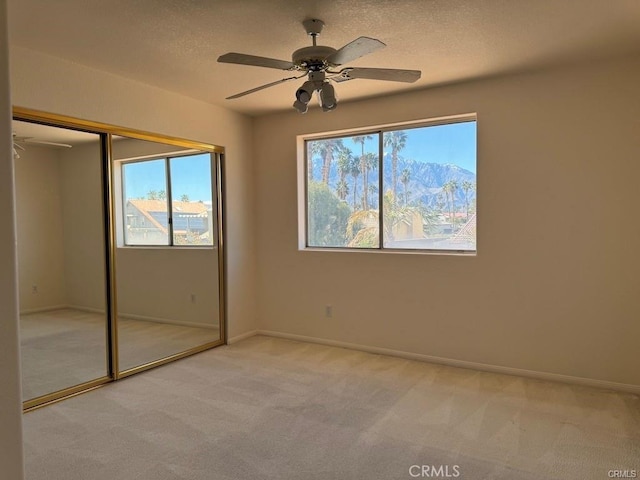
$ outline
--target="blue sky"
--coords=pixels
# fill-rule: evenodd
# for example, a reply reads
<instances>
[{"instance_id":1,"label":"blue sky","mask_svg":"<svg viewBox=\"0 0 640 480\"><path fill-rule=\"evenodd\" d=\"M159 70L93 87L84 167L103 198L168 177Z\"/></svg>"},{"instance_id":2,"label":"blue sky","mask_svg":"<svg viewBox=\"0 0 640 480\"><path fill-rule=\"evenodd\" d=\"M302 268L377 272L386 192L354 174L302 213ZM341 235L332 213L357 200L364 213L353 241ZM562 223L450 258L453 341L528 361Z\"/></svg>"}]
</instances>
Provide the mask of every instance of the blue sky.
<instances>
[{"instance_id":1,"label":"blue sky","mask_svg":"<svg viewBox=\"0 0 640 480\"><path fill-rule=\"evenodd\" d=\"M211 181L211 159L209 154L199 154L190 156L171 158L171 165L172 193L173 198L179 200L183 194L188 195L191 201L200 201L211 202L212 198ZM166 190L165 163L163 159L152 161L136 162L125 164L124 168L125 174L125 194L127 198L145 198L150 191Z\"/></svg>"},{"instance_id":2,"label":"blue sky","mask_svg":"<svg viewBox=\"0 0 640 480\"><path fill-rule=\"evenodd\" d=\"M476 121L466 122L407 129L403 130L407 133L406 147L399 153L403 158L424 162L446 164L455 164L476 174ZM350 137L344 137L343 143L358 157L361 153L362 146L353 142ZM378 141L376 136L365 143L365 152L378 153Z\"/></svg>"},{"instance_id":3,"label":"blue sky","mask_svg":"<svg viewBox=\"0 0 640 480\"><path fill-rule=\"evenodd\" d=\"M418 161L443 164L451 163L476 173L476 122L464 122L403 130L407 133L406 147L400 152L402 157ZM209 154L184 156L171 159L172 194L174 199L180 199L183 194L188 195L191 201L212 201L210 158ZM128 198L145 198L150 191L166 190L165 165L163 160L126 163L125 193ZM365 142L365 152L378 153L377 135ZM361 154L361 146L353 142L350 137L344 137L344 143L356 155Z\"/></svg>"},{"instance_id":4,"label":"blue sky","mask_svg":"<svg viewBox=\"0 0 640 480\"><path fill-rule=\"evenodd\" d=\"M433 163L448 163L457 165L476 174L476 122L458 123L434 126L427 128L405 129L408 137L405 148L401 153L404 158Z\"/></svg>"}]
</instances>

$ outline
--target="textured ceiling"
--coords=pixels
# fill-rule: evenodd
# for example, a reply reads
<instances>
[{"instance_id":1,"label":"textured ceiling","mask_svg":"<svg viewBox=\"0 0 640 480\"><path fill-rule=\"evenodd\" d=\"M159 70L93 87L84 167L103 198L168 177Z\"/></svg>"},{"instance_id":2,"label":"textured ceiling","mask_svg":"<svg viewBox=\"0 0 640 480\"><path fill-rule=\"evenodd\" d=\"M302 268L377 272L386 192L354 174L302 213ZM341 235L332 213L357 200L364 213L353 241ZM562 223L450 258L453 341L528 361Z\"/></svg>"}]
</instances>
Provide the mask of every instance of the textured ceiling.
<instances>
[{"instance_id":1,"label":"textured ceiling","mask_svg":"<svg viewBox=\"0 0 640 480\"><path fill-rule=\"evenodd\" d=\"M216 63L218 55L231 51L288 60L295 49L311 44L300 22L306 18L321 18L326 24L318 43L338 48L361 35L381 39L388 46L348 65L355 66L421 69L422 77L415 85L369 80L355 80L337 85L338 97L343 101L510 72L529 70L560 63L584 61L640 51L640 0L229 0L9 0L10 44L53 55L251 115L291 108L297 81L281 85L235 100L223 100L227 96L292 75L278 70Z\"/></svg>"}]
</instances>

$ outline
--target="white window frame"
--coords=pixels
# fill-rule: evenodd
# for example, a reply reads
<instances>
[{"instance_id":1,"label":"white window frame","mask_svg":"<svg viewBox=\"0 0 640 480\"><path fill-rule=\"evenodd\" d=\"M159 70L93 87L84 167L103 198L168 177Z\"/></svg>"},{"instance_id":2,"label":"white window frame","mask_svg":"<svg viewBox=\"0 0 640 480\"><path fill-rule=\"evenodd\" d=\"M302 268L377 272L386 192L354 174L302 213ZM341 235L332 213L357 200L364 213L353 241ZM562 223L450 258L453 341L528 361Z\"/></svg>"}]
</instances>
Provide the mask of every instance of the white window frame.
<instances>
[{"instance_id":1,"label":"white window frame","mask_svg":"<svg viewBox=\"0 0 640 480\"><path fill-rule=\"evenodd\" d=\"M378 203L380 211L379 246L371 248L359 247L352 247L308 246L308 155L307 142L328 139L362 135L379 135L379 151L382 152L383 133L393 131L469 122L473 121L476 125L476 171L478 162L478 116L475 112L420 120L325 132L313 134L297 135L297 174L298 196L298 251L335 252L392 253L403 254L476 256L478 251L478 239L476 234L476 250L429 249L413 248L396 248L384 247L383 234L384 215L383 210L383 156L379 155L378 175L379 181ZM478 190L479 180L476 180L476 193ZM476 213L480 207L476 204Z\"/></svg>"},{"instance_id":2,"label":"white window frame","mask_svg":"<svg viewBox=\"0 0 640 480\"><path fill-rule=\"evenodd\" d=\"M116 220L116 242L118 248L145 249L151 248L158 249L168 248L173 249L179 248L194 249L217 249L217 235L213 235L211 244L198 245L180 244L176 245L174 241L173 222L173 201L171 197L171 180L170 163L171 159L204 154L209 155L211 166L211 176L210 180L212 196L213 223L211 233L217 232L217 198L216 173L217 163L220 159L217 153L197 150L179 150L179 151L140 157L121 159L114 161L114 185ZM127 244L125 234L127 220L126 216L125 179L123 167L128 164L156 161L163 160L165 169L165 185L167 208L168 244Z\"/></svg>"}]
</instances>

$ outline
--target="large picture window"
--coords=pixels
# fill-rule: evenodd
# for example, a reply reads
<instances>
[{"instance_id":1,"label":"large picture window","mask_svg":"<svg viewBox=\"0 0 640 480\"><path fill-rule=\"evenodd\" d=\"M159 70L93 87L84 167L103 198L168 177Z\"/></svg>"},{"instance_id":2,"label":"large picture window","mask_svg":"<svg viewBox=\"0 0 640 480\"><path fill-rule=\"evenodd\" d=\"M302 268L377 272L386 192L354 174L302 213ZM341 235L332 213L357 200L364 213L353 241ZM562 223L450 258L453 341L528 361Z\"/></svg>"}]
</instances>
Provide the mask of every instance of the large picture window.
<instances>
[{"instance_id":1,"label":"large picture window","mask_svg":"<svg viewBox=\"0 0 640 480\"><path fill-rule=\"evenodd\" d=\"M140 245L213 246L215 212L213 208L211 154L197 154L134 161L122 163L123 221L124 244L128 246Z\"/></svg>"},{"instance_id":2,"label":"large picture window","mask_svg":"<svg viewBox=\"0 0 640 480\"><path fill-rule=\"evenodd\" d=\"M331 137L305 139L306 207L306 247L317 248L416 250L476 252L477 196L476 169L476 117L466 117L452 121L407 126L402 128L382 129Z\"/></svg>"}]
</instances>

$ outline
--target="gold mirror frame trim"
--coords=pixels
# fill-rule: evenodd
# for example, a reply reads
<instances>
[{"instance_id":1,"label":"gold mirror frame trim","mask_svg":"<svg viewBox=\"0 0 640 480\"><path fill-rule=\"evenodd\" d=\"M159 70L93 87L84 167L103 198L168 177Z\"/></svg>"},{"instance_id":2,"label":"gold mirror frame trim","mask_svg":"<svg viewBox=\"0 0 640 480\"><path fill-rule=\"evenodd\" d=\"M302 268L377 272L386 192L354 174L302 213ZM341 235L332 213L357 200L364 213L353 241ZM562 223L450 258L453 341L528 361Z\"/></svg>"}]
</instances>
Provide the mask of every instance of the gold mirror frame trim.
<instances>
[{"instance_id":1,"label":"gold mirror frame trim","mask_svg":"<svg viewBox=\"0 0 640 480\"><path fill-rule=\"evenodd\" d=\"M29 120L41 123L50 123L54 126L68 127L86 130L92 133L101 133L129 137L147 141L159 141L182 147L224 154L224 148L216 145L195 141L133 129L126 128L100 122L90 121L53 113L39 111L17 106L13 106L13 117L22 120Z\"/></svg>"},{"instance_id":2,"label":"gold mirror frame trim","mask_svg":"<svg viewBox=\"0 0 640 480\"><path fill-rule=\"evenodd\" d=\"M111 377L105 376L74 386L70 387L28 400L23 402L23 412L26 413L57 402L95 389L105 385L114 381Z\"/></svg>"},{"instance_id":3,"label":"gold mirror frame trim","mask_svg":"<svg viewBox=\"0 0 640 480\"><path fill-rule=\"evenodd\" d=\"M181 352L156 360L119 372L117 379L121 379L165 364L196 354L224 344L224 339L218 340L194 347L188 350Z\"/></svg>"},{"instance_id":4,"label":"gold mirror frame trim","mask_svg":"<svg viewBox=\"0 0 640 480\"><path fill-rule=\"evenodd\" d=\"M116 126L99 122L85 120L63 115L14 106L12 118L58 127L66 127L100 135L103 166L103 177L104 219L107 278L107 375L87 382L27 400L23 402L23 413L29 412L101 387L118 380L224 344L226 343L226 292L225 288L226 268L224 248L224 207L223 202L224 188L223 184L224 170L224 148L216 145ZM115 276L115 252L116 238L114 217L115 213L113 194L112 159L111 141L113 135L169 144L191 149L204 151L216 154L216 173L218 257L219 313L220 339L123 371L119 371L118 353L117 308Z\"/></svg>"},{"instance_id":5,"label":"gold mirror frame trim","mask_svg":"<svg viewBox=\"0 0 640 480\"><path fill-rule=\"evenodd\" d=\"M113 188L112 155L112 139L110 134L101 136L102 159L103 163L102 173L103 195L103 208L105 220L105 244L107 253L106 266L106 295L107 305L106 358L107 372L112 381L117 380L119 364L118 341L117 300L116 275L116 240L114 195Z\"/></svg>"}]
</instances>

